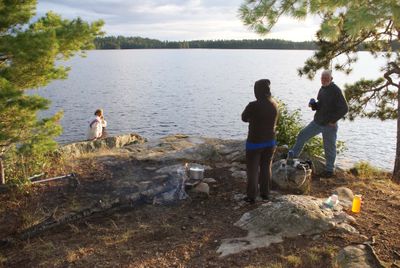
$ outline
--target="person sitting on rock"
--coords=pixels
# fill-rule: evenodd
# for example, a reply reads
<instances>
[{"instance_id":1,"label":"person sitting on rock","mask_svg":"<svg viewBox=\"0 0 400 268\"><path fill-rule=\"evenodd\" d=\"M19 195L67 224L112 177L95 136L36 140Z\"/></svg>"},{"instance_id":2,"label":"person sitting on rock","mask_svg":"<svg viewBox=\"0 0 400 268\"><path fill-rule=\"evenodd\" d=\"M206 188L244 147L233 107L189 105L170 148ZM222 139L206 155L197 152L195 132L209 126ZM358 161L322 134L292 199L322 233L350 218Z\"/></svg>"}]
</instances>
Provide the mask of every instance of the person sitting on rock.
<instances>
[{"instance_id":1,"label":"person sitting on rock","mask_svg":"<svg viewBox=\"0 0 400 268\"><path fill-rule=\"evenodd\" d=\"M259 191L262 199L269 200L270 189L271 185L271 168L273 156L276 147L275 132L278 115L278 106L275 100L271 97L270 86L270 81L267 79L262 79L255 82L254 89L256 100L248 104L242 114L242 120L249 123L248 135L246 143L247 186L247 196L243 199L247 202L254 203Z\"/></svg>"},{"instance_id":2,"label":"person sitting on rock","mask_svg":"<svg viewBox=\"0 0 400 268\"><path fill-rule=\"evenodd\" d=\"M99 109L97 109L94 114L95 116L95 118L90 122L88 130L87 139L90 140L95 140L101 138L103 135L103 127L104 129L107 125L107 123L104 119L103 114L103 110Z\"/></svg>"}]
</instances>

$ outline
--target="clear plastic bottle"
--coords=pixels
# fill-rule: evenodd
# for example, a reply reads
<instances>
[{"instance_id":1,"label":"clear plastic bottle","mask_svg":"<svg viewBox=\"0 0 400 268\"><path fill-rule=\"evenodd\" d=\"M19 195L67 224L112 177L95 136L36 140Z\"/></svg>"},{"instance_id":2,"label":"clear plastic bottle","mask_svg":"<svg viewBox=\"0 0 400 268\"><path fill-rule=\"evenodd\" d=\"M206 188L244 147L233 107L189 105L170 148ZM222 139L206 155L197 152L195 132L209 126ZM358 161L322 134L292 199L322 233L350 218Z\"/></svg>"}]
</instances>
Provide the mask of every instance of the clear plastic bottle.
<instances>
[{"instance_id":1,"label":"clear plastic bottle","mask_svg":"<svg viewBox=\"0 0 400 268\"><path fill-rule=\"evenodd\" d=\"M332 208L336 205L337 205L339 201L338 199L338 195L334 194L332 194L324 203L328 208Z\"/></svg>"}]
</instances>

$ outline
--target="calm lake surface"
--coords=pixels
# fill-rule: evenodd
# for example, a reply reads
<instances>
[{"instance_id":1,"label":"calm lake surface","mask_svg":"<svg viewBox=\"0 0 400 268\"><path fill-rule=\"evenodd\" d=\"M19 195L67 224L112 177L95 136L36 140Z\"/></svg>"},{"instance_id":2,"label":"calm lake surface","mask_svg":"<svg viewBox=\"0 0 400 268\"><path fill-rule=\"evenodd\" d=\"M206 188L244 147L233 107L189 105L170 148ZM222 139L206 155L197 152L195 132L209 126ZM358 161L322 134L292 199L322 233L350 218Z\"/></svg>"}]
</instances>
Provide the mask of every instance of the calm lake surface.
<instances>
[{"instance_id":1,"label":"calm lake surface","mask_svg":"<svg viewBox=\"0 0 400 268\"><path fill-rule=\"evenodd\" d=\"M240 115L248 102L254 100L253 83L260 78L269 78L272 84L271 89L273 96L287 103L289 109L301 109L304 125L312 119L313 113L307 106L310 98L315 98L320 87L319 75L314 81L298 77L296 71L313 52L309 51L279 50L203 50L111 50L89 51L86 58L75 57L64 64L73 68L67 80L55 81L45 88L38 89L37 93L52 100L52 107L43 114L48 115L60 110L64 110L64 117L61 122L65 132L57 139L62 143L85 140L88 124L97 108L104 109L110 135L135 132L147 138L154 138L177 133L223 138L246 139L247 124L242 122ZM396 133L396 122L370 119L359 119L352 122L340 120L338 139L345 141L349 150L338 156L338 164L347 167L357 161L366 160L379 167L390 170L394 165ZM333 73L335 83L343 89L344 84L353 82L362 77L369 78L376 78L383 61L374 59L366 53L360 53L359 60L350 76L339 73Z\"/></svg>"}]
</instances>

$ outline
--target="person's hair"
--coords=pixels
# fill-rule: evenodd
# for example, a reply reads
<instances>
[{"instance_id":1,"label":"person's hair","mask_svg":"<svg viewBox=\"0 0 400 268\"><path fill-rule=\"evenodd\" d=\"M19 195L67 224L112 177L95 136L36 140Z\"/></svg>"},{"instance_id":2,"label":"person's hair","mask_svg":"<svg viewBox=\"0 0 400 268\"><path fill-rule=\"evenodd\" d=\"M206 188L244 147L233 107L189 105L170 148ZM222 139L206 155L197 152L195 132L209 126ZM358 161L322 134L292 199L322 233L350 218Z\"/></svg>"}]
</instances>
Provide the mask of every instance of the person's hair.
<instances>
[{"instance_id":1,"label":"person's hair","mask_svg":"<svg viewBox=\"0 0 400 268\"><path fill-rule=\"evenodd\" d=\"M254 92L256 99L262 99L266 97L270 97L271 95L270 88L270 84L271 84L269 79L261 79L257 81L256 81L254 85Z\"/></svg>"},{"instance_id":2,"label":"person's hair","mask_svg":"<svg viewBox=\"0 0 400 268\"><path fill-rule=\"evenodd\" d=\"M327 69L325 70L323 70L322 74L321 72L321 76L328 76L332 78L332 71Z\"/></svg>"},{"instance_id":3,"label":"person's hair","mask_svg":"<svg viewBox=\"0 0 400 268\"><path fill-rule=\"evenodd\" d=\"M103 115L103 110L101 109L97 109L94 114L94 115L101 116Z\"/></svg>"}]
</instances>

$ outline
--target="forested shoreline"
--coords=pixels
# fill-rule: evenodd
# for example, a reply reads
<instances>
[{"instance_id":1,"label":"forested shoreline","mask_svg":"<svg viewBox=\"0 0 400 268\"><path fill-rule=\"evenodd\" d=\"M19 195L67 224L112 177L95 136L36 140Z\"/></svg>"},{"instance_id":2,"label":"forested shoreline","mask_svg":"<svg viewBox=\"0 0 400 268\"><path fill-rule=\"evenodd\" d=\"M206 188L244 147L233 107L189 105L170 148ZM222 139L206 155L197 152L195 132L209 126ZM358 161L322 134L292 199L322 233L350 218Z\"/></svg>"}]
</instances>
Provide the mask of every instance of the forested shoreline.
<instances>
[{"instance_id":1,"label":"forested shoreline","mask_svg":"<svg viewBox=\"0 0 400 268\"><path fill-rule=\"evenodd\" d=\"M174 49L276 49L299 50L318 50L318 43L313 41L307 41L299 42L276 39L254 39L232 40L203 40L181 41L162 41L154 39L140 37L110 36L105 37L97 37L94 41L96 49ZM400 46L397 41L392 41L392 50L398 50ZM359 45L358 50L366 50L365 46Z\"/></svg>"},{"instance_id":2,"label":"forested shoreline","mask_svg":"<svg viewBox=\"0 0 400 268\"><path fill-rule=\"evenodd\" d=\"M233 40L204 40L182 41L162 41L155 39L146 38L140 37L109 36L96 38L94 42L97 49L178 49L199 48L222 49L283 49L306 50L313 50L317 49L317 44L311 41L297 42L275 39L255 39Z\"/></svg>"}]
</instances>

